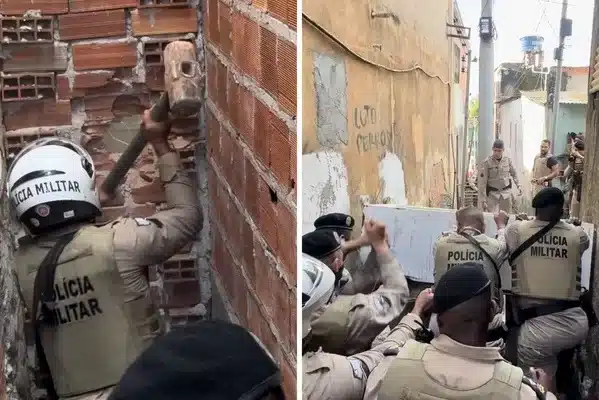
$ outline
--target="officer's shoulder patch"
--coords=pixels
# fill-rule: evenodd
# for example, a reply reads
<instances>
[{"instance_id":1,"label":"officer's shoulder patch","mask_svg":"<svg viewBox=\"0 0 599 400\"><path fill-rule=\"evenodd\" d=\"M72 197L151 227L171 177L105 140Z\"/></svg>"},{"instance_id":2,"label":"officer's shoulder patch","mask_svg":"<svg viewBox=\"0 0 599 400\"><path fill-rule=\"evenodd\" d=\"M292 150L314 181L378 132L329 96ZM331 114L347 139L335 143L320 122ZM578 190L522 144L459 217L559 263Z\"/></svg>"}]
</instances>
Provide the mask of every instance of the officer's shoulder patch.
<instances>
[{"instance_id":1,"label":"officer's shoulder patch","mask_svg":"<svg viewBox=\"0 0 599 400\"><path fill-rule=\"evenodd\" d=\"M152 221L148 220L148 219L136 217L137 218L134 218L135 223L139 226L148 226L152 224Z\"/></svg>"},{"instance_id":2,"label":"officer's shoulder patch","mask_svg":"<svg viewBox=\"0 0 599 400\"><path fill-rule=\"evenodd\" d=\"M366 375L367 375L364 369L363 363L359 360L354 358L349 359L353 374L355 378L361 380L365 379Z\"/></svg>"},{"instance_id":3,"label":"officer's shoulder patch","mask_svg":"<svg viewBox=\"0 0 599 400\"><path fill-rule=\"evenodd\" d=\"M546 394L547 392L545 388L541 385L533 381L529 378L527 376L523 376L522 379L522 383L530 387L535 393L537 397L537 399L542 400L546 399Z\"/></svg>"}]
</instances>

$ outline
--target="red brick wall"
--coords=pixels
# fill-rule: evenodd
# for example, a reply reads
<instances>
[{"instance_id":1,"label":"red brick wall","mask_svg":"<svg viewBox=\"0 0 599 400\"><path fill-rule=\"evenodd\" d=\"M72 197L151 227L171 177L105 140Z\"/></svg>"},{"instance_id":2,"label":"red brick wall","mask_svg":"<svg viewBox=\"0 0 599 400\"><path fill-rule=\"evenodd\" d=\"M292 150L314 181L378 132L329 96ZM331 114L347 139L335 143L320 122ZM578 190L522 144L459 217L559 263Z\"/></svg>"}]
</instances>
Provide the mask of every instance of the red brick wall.
<instances>
[{"instance_id":1,"label":"red brick wall","mask_svg":"<svg viewBox=\"0 0 599 400\"><path fill-rule=\"evenodd\" d=\"M247 1L204 0L205 39L208 100L207 105L208 148L210 169L209 176L209 191L212 205L211 220L214 240L213 260L215 287L227 298L238 320L256 334L280 362L288 398L295 398L296 332L296 139L296 0Z\"/></svg>"},{"instance_id":2,"label":"red brick wall","mask_svg":"<svg viewBox=\"0 0 599 400\"><path fill-rule=\"evenodd\" d=\"M150 105L163 89L162 49L170 41L178 38L193 41L202 49L201 18L198 1L171 0L172 4L154 8L148 7L149 0L2 0L0 4L0 61L5 75L0 78L0 127L8 159L12 158L26 144L39 137L54 135L66 136L80 143L91 153L101 180L113 166L127 143L138 131L141 110ZM209 259L211 246L209 224L207 217L201 240L188 246L166 263L151 269L153 292L165 315L164 322L173 326L205 315L210 292ZM147 216L164 206L165 195L157 177L154 157L149 146L129 173L115 200L104 208L104 221L122 215ZM197 173L200 195L207 213L207 186L205 137L197 117L185 120L176 121L172 129L171 145L181 156L186 168ZM41 10L41 16L23 18L23 13L29 9ZM199 50L199 60L203 68L203 51Z\"/></svg>"}]
</instances>

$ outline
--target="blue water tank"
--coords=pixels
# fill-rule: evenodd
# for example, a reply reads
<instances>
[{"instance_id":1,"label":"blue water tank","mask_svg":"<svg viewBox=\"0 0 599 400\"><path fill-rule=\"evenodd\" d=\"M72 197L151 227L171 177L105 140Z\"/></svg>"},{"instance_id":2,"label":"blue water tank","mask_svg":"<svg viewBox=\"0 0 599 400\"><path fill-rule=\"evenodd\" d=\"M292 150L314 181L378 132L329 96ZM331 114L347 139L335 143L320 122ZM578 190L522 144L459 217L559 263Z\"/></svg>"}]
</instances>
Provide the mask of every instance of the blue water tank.
<instances>
[{"instance_id":1,"label":"blue water tank","mask_svg":"<svg viewBox=\"0 0 599 400\"><path fill-rule=\"evenodd\" d=\"M538 53L542 51L544 39L542 36L525 36L520 39L522 52L527 53Z\"/></svg>"}]
</instances>

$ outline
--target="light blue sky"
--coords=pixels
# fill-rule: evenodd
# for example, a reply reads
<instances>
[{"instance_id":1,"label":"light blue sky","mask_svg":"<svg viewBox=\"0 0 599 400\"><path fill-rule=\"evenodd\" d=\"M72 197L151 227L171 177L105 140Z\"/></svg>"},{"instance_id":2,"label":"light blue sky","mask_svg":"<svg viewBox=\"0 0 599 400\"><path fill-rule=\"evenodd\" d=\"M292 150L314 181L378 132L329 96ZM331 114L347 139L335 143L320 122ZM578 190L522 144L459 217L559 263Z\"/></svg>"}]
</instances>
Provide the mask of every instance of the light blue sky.
<instances>
[{"instance_id":1,"label":"light blue sky","mask_svg":"<svg viewBox=\"0 0 599 400\"><path fill-rule=\"evenodd\" d=\"M544 37L545 66L555 65L553 58L553 49L557 46L559 38L559 23L561 12L561 0L494 0L494 18L498 36L495 42L495 65L509 61L521 61L522 55L520 48L520 37L530 35L539 35ZM568 18L573 20L572 36L566 40L566 46L564 54L564 66L588 66L590 58L590 47L592 26L593 0L570 0L568 10ZM478 25L481 9L481 0L457 0L464 23L472 28L471 35L472 56L478 56L479 50ZM471 73L471 95L476 96L478 92L478 63L473 63Z\"/></svg>"}]
</instances>

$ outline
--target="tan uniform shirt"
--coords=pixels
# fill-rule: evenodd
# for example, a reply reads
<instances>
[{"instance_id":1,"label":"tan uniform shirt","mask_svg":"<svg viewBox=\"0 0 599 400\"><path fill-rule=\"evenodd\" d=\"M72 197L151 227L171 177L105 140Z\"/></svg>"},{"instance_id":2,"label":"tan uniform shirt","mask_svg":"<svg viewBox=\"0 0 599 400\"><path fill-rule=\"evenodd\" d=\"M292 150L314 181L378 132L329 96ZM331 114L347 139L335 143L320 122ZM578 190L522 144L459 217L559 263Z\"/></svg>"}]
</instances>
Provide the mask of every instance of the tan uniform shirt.
<instances>
[{"instance_id":1,"label":"tan uniform shirt","mask_svg":"<svg viewBox=\"0 0 599 400\"><path fill-rule=\"evenodd\" d=\"M303 369L303 377L302 384L303 400L362 400L369 372L374 369L387 353L392 352L398 353L396 349L402 346L408 340L414 338L414 330L421 328L415 321L422 323L421 319L415 314L407 314L381 344L367 351L348 357L322 352L308 353L302 357Z\"/></svg>"},{"instance_id":2,"label":"tan uniform shirt","mask_svg":"<svg viewBox=\"0 0 599 400\"><path fill-rule=\"evenodd\" d=\"M360 293L369 294L376 290L380 285L382 281L381 274L381 268L377 260L377 256L375 251L371 250L366 260L363 264L357 262L355 258L353 259L356 263L347 269L351 275L341 289L339 294L346 295L352 295ZM356 250L355 254L358 255Z\"/></svg>"},{"instance_id":3,"label":"tan uniform shirt","mask_svg":"<svg viewBox=\"0 0 599 400\"><path fill-rule=\"evenodd\" d=\"M500 161L491 156L484 160L478 168L478 184L479 202L487 201L487 197L493 197L497 199L506 199L511 198L511 189L507 188L510 184L510 177L518 189L520 186L516 171L510 158L504 155ZM487 187L494 189L487 194Z\"/></svg>"},{"instance_id":4,"label":"tan uniform shirt","mask_svg":"<svg viewBox=\"0 0 599 400\"><path fill-rule=\"evenodd\" d=\"M563 350L574 347L587 337L588 329L588 322L585 312L579 307L531 319L525 322L520 329L518 348L519 365L523 367L531 366L542 368L550 375L555 373L557 368L557 354ZM516 249L520 243L517 232L517 226L523 221L514 221L508 225L505 231L505 239L510 253ZM560 221L556 227L568 227L579 232L580 238L580 258L590 245L589 238L583 228ZM544 300L518 299L518 307L525 308L546 304ZM535 221L539 228L546 225L546 221Z\"/></svg>"},{"instance_id":5,"label":"tan uniform shirt","mask_svg":"<svg viewBox=\"0 0 599 400\"><path fill-rule=\"evenodd\" d=\"M493 375L495 362L504 361L497 348L491 347L475 347L467 346L457 342L445 335L441 335L429 343L440 353L436 353L439 360L427 360L426 364L429 377L450 388L473 387L480 386L490 379ZM390 365L396 356L391 355L384 358L369 376L365 393L364 400L376 400L379 389ZM536 394L532 388L523 384L520 390L520 399L537 399ZM548 393L547 399L556 399L553 395Z\"/></svg>"},{"instance_id":6,"label":"tan uniform shirt","mask_svg":"<svg viewBox=\"0 0 599 400\"><path fill-rule=\"evenodd\" d=\"M156 213L147 219L141 218L123 217L109 223L105 228L113 229L114 259L122 280L126 293L125 301L132 301L142 296L149 296L149 287L147 266L159 264L165 261L172 256L190 241L194 240L203 223L203 216L199 202L196 195L195 186L186 172L181 170L179 156L175 153L167 153L158 159L158 168L160 177L164 184L168 209ZM37 240L37 245L50 249L54 242L53 237L65 233L67 229ZM108 393L104 390L95 394Z\"/></svg>"},{"instance_id":7,"label":"tan uniform shirt","mask_svg":"<svg viewBox=\"0 0 599 400\"><path fill-rule=\"evenodd\" d=\"M390 251L384 254L376 254L377 261L380 266L381 278L381 285L374 291L368 294L360 293L348 296L341 294L333 301L349 300L347 327L348 332L345 342L345 355L352 355L370 348L372 341L389 324L400 315L409 297L409 288L403 270ZM312 326L326 311L326 307L312 315L311 320Z\"/></svg>"}]
</instances>

